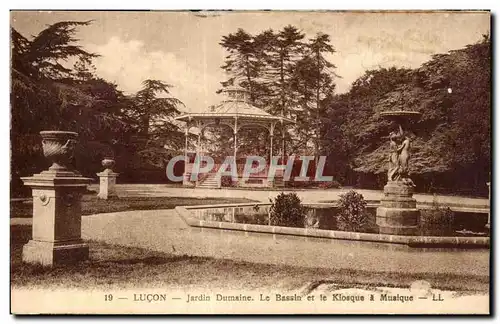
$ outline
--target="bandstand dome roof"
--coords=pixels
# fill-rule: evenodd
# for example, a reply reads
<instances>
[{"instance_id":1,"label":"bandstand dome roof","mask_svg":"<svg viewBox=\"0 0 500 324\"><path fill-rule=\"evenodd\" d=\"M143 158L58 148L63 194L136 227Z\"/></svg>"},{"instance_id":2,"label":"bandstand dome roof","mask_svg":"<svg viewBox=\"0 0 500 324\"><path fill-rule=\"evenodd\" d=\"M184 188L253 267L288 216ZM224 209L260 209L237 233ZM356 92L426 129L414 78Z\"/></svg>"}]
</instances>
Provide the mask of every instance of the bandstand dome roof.
<instances>
[{"instance_id":1,"label":"bandstand dome roof","mask_svg":"<svg viewBox=\"0 0 500 324\"><path fill-rule=\"evenodd\" d=\"M284 123L295 123L291 119L279 116L275 116L253 105L248 102L248 91L242 87L233 86L225 88L222 92L225 93L226 97L223 101L216 105L208 107L205 111L198 113L188 113L175 118L176 120L185 121L187 122L192 120L211 119L223 119L225 118L232 119L236 118L241 119L277 121L281 121Z\"/></svg>"}]
</instances>

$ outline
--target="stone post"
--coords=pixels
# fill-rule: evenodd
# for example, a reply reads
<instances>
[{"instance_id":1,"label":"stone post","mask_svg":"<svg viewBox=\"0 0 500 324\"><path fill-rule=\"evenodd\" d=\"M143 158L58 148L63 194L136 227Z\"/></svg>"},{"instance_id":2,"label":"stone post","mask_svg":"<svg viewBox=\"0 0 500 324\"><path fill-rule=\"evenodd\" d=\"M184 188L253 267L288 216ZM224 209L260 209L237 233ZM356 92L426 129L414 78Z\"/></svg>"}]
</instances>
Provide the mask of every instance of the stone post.
<instances>
[{"instance_id":1,"label":"stone post","mask_svg":"<svg viewBox=\"0 0 500 324\"><path fill-rule=\"evenodd\" d=\"M491 203L491 183L489 182L485 183L487 184L489 193L488 200L489 205L488 216L488 221L486 225L485 224L486 229L488 229L489 231L491 224L490 226Z\"/></svg>"},{"instance_id":2,"label":"stone post","mask_svg":"<svg viewBox=\"0 0 500 324\"><path fill-rule=\"evenodd\" d=\"M42 133L44 155L53 162L52 166L47 170L29 177L22 178L24 184L32 188L33 208L32 239L23 248L22 259L26 262L52 266L67 263L72 263L89 258L89 246L81 239L81 197L92 179L82 177L77 171L69 170L66 166L71 160L78 133L51 131Z\"/></svg>"},{"instance_id":3,"label":"stone post","mask_svg":"<svg viewBox=\"0 0 500 324\"><path fill-rule=\"evenodd\" d=\"M112 198L117 197L116 190L116 178L120 174L113 172L112 168L114 165L115 161L111 159L107 159L103 159L102 164L106 169L103 171L97 174L99 177L99 184L100 182L98 198L106 200Z\"/></svg>"}]
</instances>

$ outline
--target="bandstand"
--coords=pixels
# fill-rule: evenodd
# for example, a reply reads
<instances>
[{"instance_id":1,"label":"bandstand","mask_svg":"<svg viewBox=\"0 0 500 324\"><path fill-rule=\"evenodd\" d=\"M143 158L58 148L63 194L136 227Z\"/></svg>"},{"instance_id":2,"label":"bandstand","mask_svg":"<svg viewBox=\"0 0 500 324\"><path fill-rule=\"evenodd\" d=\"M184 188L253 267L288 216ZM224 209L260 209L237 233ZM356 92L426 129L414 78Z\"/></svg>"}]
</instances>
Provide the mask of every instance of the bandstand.
<instances>
[{"instance_id":1,"label":"bandstand","mask_svg":"<svg viewBox=\"0 0 500 324\"><path fill-rule=\"evenodd\" d=\"M195 181L190 181L191 173L193 166L192 160L188 158L188 149L190 129L194 127L198 129L198 138L196 146L196 155L202 154L201 141L205 128L226 126L230 128L233 134L234 160L237 161L238 157L238 134L241 129L246 128L253 128L257 127L266 129L269 135L269 154L266 158L266 168L261 173L252 175L247 181L243 181L241 175L242 169L242 165L238 165L238 173L239 179L237 183L233 183L232 186L247 187L265 187L284 186L283 181L275 178L272 180L267 180L267 171L270 165L271 157L275 156L273 147L275 130L279 128L283 130L295 121L281 116L274 116L248 102L248 91L240 87L229 87L223 90L225 98L222 102L215 106L211 106L208 110L198 113L190 113L177 117L176 120L185 122L185 168L183 184L186 186L213 187L221 188L221 179L216 176L216 168L210 173L203 176ZM281 141L285 141L282 135Z\"/></svg>"}]
</instances>

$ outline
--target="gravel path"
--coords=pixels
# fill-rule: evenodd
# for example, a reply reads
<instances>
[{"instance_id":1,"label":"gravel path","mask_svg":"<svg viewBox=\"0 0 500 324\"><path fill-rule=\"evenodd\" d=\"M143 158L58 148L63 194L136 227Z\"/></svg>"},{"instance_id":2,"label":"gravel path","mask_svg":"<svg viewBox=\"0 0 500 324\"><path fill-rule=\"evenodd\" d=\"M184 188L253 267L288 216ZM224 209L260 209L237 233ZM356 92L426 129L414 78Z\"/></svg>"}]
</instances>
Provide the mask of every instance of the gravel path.
<instances>
[{"instance_id":1,"label":"gravel path","mask_svg":"<svg viewBox=\"0 0 500 324\"><path fill-rule=\"evenodd\" d=\"M244 198L267 202L269 198L273 198L281 192L276 190L224 189L187 188L176 186L156 184L121 184L116 186L118 195L122 197L144 196L151 197L191 197L202 198L206 197L217 198ZM318 202L338 199L339 195L348 191L350 189L339 189L317 190L299 190L295 191L304 202ZM456 204L480 206L489 206L488 199L453 196L436 195L437 201L444 204ZM366 200L379 200L383 195L382 191L373 190L355 189L358 192L362 194ZM422 194L415 194L414 197L419 202L433 202L434 195ZM98 185L93 185L89 187L93 190L98 191Z\"/></svg>"}]
</instances>

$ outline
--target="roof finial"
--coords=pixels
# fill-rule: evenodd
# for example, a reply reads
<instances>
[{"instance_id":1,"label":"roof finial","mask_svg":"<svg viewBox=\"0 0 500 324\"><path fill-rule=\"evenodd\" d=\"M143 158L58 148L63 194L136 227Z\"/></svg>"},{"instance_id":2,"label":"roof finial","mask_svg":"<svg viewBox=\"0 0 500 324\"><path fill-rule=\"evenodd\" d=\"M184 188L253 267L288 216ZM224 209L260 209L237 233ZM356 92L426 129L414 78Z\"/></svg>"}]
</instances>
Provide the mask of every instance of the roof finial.
<instances>
[{"instance_id":1,"label":"roof finial","mask_svg":"<svg viewBox=\"0 0 500 324\"><path fill-rule=\"evenodd\" d=\"M226 94L227 98L227 101L239 101L248 102L248 90L242 87L238 86L230 86L225 88L224 88L222 92Z\"/></svg>"}]
</instances>

